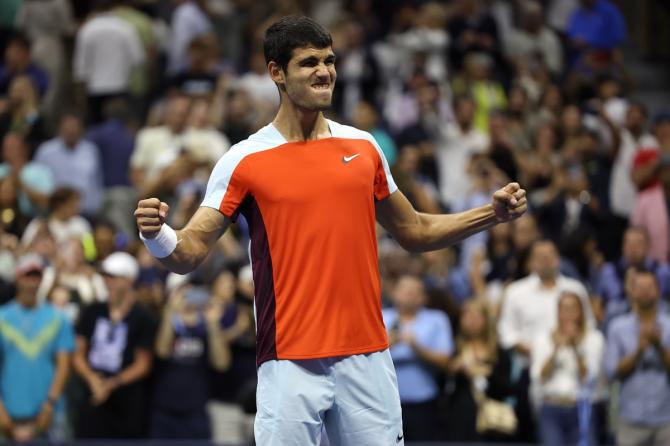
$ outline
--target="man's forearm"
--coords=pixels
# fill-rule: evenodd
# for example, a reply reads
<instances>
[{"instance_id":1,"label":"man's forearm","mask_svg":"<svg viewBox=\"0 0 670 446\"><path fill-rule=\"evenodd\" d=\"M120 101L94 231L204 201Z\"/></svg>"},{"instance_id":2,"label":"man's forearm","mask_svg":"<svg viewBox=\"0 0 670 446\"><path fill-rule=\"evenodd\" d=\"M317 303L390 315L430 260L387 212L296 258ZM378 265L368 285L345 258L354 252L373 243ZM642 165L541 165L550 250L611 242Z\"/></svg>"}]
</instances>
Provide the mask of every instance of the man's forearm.
<instances>
[{"instance_id":1,"label":"man's forearm","mask_svg":"<svg viewBox=\"0 0 670 446\"><path fill-rule=\"evenodd\" d=\"M171 319L172 319L172 314L169 310L165 310L161 322L156 339L156 356L162 359L166 359L170 356L172 343L175 337Z\"/></svg>"},{"instance_id":2,"label":"man's forearm","mask_svg":"<svg viewBox=\"0 0 670 446\"><path fill-rule=\"evenodd\" d=\"M69 375L70 365L70 354L66 352L58 352L56 358L56 368L48 394L48 399L56 399L61 396Z\"/></svg>"},{"instance_id":3,"label":"man's forearm","mask_svg":"<svg viewBox=\"0 0 670 446\"><path fill-rule=\"evenodd\" d=\"M177 245L175 249L169 256L156 259L169 270L178 274L187 274L194 270L204 259L209 250L208 246L197 238L191 236L188 230L176 230L177 240Z\"/></svg>"},{"instance_id":4,"label":"man's forearm","mask_svg":"<svg viewBox=\"0 0 670 446\"><path fill-rule=\"evenodd\" d=\"M209 355L209 360L212 367L218 371L225 371L230 366L231 360L231 354L228 342L224 333L218 325L218 324L209 323L207 329L208 333Z\"/></svg>"},{"instance_id":5,"label":"man's forearm","mask_svg":"<svg viewBox=\"0 0 670 446\"><path fill-rule=\"evenodd\" d=\"M437 250L459 242L476 233L490 228L498 223L492 205L486 205L456 214L433 214L417 213L417 217L412 230L408 232L409 236L404 240L399 240L404 248L414 252Z\"/></svg>"},{"instance_id":6,"label":"man's forearm","mask_svg":"<svg viewBox=\"0 0 670 446\"><path fill-rule=\"evenodd\" d=\"M75 353L73 360L73 368L75 371L85 382L90 384L91 380L97 374L88 364L85 357L79 353Z\"/></svg>"},{"instance_id":7,"label":"man's forearm","mask_svg":"<svg viewBox=\"0 0 670 446\"><path fill-rule=\"evenodd\" d=\"M127 367L120 372L113 378L116 382L116 386L128 385L144 378L150 373L152 364L152 356L150 351L146 350L147 351L136 351L135 356L135 360Z\"/></svg>"},{"instance_id":8,"label":"man's forearm","mask_svg":"<svg viewBox=\"0 0 670 446\"><path fill-rule=\"evenodd\" d=\"M637 362L643 351L642 349L638 348L635 352L628 356L623 358L618 364L615 371L617 377L624 378L630 374L635 368Z\"/></svg>"},{"instance_id":9,"label":"man's forearm","mask_svg":"<svg viewBox=\"0 0 670 446\"><path fill-rule=\"evenodd\" d=\"M450 357L447 355L433 352L418 345L414 344L412 347L414 351L421 360L444 371L447 371L449 367Z\"/></svg>"}]
</instances>

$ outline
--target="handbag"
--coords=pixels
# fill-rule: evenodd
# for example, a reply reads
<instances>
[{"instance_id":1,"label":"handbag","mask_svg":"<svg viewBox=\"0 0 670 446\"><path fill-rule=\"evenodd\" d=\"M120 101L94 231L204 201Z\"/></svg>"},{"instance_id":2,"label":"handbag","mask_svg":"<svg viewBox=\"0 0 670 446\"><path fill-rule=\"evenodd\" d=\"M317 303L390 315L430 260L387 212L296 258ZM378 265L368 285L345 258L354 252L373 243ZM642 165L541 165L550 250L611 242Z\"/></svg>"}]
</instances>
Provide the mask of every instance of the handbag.
<instances>
[{"instance_id":1,"label":"handbag","mask_svg":"<svg viewBox=\"0 0 670 446\"><path fill-rule=\"evenodd\" d=\"M478 410L476 422L476 429L479 434L490 433L494 433L511 435L516 432L518 421L516 415L512 406L506 403L489 398L484 398L478 405Z\"/></svg>"}]
</instances>

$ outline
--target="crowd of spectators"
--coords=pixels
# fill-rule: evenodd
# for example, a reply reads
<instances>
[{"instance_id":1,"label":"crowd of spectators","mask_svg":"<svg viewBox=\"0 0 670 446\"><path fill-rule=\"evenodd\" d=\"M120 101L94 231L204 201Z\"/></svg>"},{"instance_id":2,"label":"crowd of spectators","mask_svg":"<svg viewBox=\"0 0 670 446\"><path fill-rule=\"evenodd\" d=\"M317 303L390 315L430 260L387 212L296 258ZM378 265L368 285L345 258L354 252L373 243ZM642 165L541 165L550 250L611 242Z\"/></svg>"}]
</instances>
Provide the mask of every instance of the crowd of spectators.
<instances>
[{"instance_id":1,"label":"crowd of spectators","mask_svg":"<svg viewBox=\"0 0 670 446\"><path fill-rule=\"evenodd\" d=\"M477 235L452 248L418 255L405 252L378 227L383 313L398 378L407 441L520 441L554 445L606 443L616 435L622 444L670 445L670 218L670 111L653 111L637 99L621 48L631 34L614 0L326 0L94 0L2 0L0 10L0 302L0 434L14 440L104 438L211 439L218 443L245 444L251 441L255 401L255 342L252 274L247 255L248 231L243 217L220 240L209 257L194 273L181 277L161 269L139 241L132 213L138 199L155 196L170 204L170 226L181 228L200 204L212 166L229 148L272 120L280 98L267 73L261 44L264 31L276 18L292 13L308 13L331 29L339 74L330 118L370 131L380 144L400 188L420 212L455 212L489 202L492 191L512 180L527 188L530 212L522 218Z\"/></svg>"}]
</instances>

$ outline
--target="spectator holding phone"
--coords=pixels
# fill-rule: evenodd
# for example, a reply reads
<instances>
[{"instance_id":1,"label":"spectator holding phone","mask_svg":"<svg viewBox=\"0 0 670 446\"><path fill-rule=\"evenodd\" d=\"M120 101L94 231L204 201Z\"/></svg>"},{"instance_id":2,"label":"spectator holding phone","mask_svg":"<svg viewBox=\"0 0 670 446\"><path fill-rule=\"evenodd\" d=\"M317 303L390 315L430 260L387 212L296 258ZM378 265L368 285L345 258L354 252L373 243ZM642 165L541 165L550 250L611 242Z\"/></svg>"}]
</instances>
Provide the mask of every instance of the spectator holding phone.
<instances>
[{"instance_id":1,"label":"spectator holding phone","mask_svg":"<svg viewBox=\"0 0 670 446\"><path fill-rule=\"evenodd\" d=\"M186 283L172 292L165 307L156 340L156 355L159 360L157 364L150 432L151 438L170 439L209 439L211 435L209 418L206 412L206 405L211 395L208 379L210 368L220 371L227 369L230 364L231 356L227 341L220 323L224 309L221 302L210 298L210 291L205 287Z\"/></svg>"}]
</instances>

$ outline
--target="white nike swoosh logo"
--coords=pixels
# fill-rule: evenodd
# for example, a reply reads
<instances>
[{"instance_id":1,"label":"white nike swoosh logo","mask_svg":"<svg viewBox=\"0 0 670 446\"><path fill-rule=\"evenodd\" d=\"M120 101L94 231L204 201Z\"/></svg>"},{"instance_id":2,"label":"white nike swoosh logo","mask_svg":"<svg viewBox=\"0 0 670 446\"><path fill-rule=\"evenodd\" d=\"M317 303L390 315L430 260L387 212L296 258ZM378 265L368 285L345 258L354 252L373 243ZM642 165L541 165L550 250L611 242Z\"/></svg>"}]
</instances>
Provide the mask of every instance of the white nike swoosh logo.
<instances>
[{"instance_id":1,"label":"white nike swoosh logo","mask_svg":"<svg viewBox=\"0 0 670 446\"><path fill-rule=\"evenodd\" d=\"M348 157L346 156L343 157L343 163L345 163L345 164L349 162L360 155L359 153L353 155Z\"/></svg>"}]
</instances>

